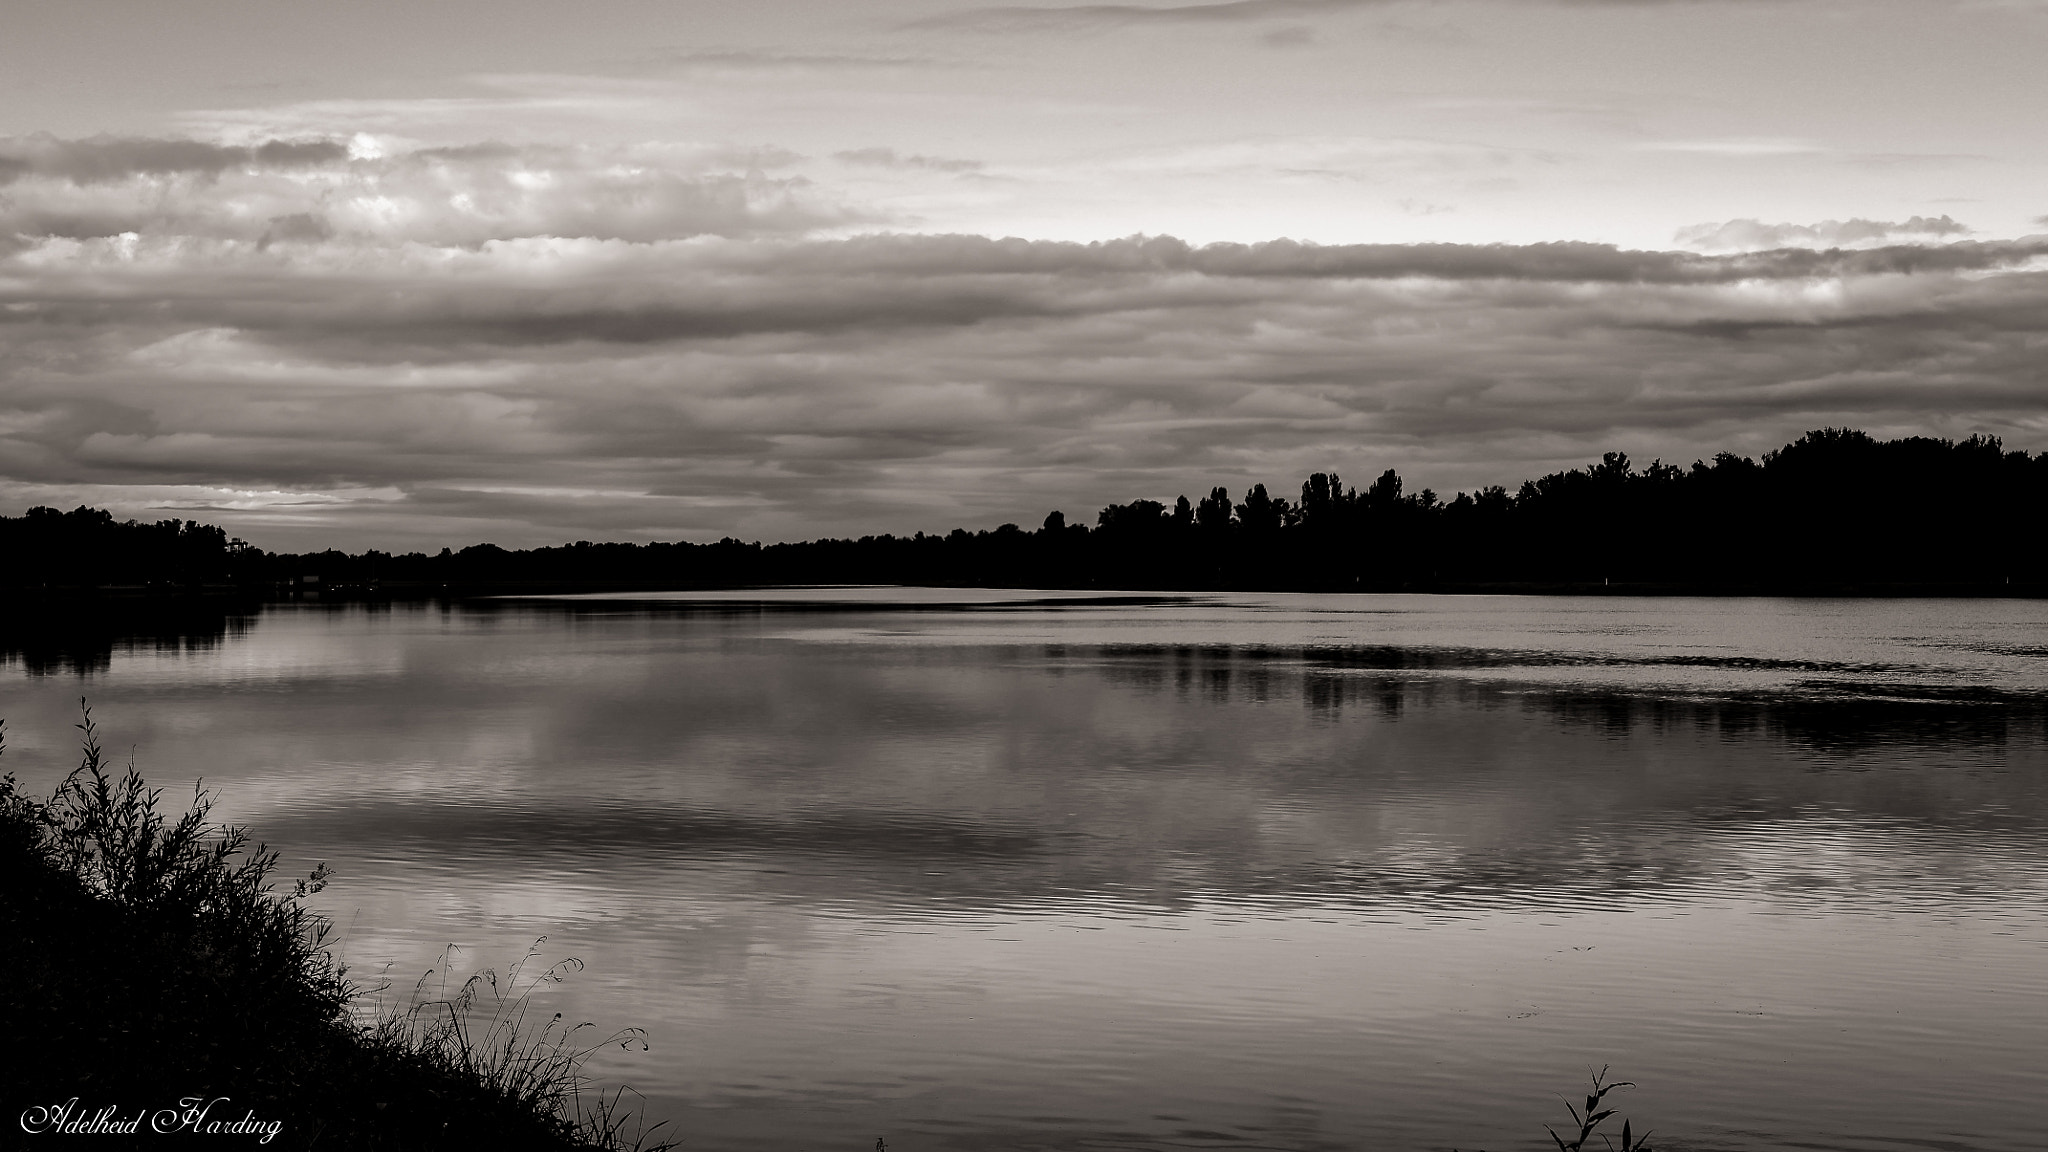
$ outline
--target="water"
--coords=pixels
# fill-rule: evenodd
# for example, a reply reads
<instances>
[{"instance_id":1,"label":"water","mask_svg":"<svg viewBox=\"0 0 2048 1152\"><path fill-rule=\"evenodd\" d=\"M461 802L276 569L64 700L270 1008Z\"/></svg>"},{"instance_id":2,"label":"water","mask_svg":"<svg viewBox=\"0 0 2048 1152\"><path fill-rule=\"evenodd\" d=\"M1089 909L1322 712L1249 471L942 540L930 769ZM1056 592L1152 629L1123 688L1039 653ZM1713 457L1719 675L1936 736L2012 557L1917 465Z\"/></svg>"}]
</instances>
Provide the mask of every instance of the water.
<instances>
[{"instance_id":1,"label":"water","mask_svg":"<svg viewBox=\"0 0 2048 1152\"><path fill-rule=\"evenodd\" d=\"M1206 595L1174 597L847 590L626 601L576 598L455 608L279 606L214 628L11 662L0 675L10 769L46 789L72 757L76 697L90 695L107 741L174 794L198 776L296 868L327 860L339 877L323 896L358 975L387 971L401 996L451 942L460 974L517 960L538 937L544 962L576 955L588 969L540 994L547 1011L648 1031L649 1051L604 1050L593 1071L634 1085L692 1149L1031 1149L1540 1149L1590 1067L1614 1066L1625 1112L1679 1149L2041 1149L2048 1136L2048 604L2023 601L1819 601Z\"/></svg>"}]
</instances>

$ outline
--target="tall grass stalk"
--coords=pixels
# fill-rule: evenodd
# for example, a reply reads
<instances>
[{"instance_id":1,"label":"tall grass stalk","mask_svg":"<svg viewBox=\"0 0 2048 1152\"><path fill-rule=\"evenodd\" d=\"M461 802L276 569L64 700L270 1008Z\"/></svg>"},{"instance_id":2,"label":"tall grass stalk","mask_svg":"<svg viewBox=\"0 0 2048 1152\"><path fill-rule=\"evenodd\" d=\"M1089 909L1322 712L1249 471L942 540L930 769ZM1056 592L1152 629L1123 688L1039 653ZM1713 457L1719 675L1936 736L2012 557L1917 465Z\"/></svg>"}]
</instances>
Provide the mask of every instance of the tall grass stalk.
<instances>
[{"instance_id":1,"label":"tall grass stalk","mask_svg":"<svg viewBox=\"0 0 2048 1152\"><path fill-rule=\"evenodd\" d=\"M1554 1128L1545 1127L1560 1152L1581 1152L1602 1123L1616 1115L1616 1109L1602 1107L1608 1093L1619 1088L1635 1086L1628 1081L1606 1082L1608 1068L1604 1066L1592 1076L1592 1089L1584 1099L1583 1112L1566 1099L1565 1103L1578 1130L1569 1141ZM1648 1131L1639 1137L1633 1136L1631 1123L1624 1118L1619 1145L1615 1144L1606 1134L1600 1134L1604 1145L1613 1152L1653 1152L1648 1143Z\"/></svg>"},{"instance_id":2,"label":"tall grass stalk","mask_svg":"<svg viewBox=\"0 0 2048 1152\"><path fill-rule=\"evenodd\" d=\"M625 1028L593 1040L594 1022L569 1025L559 1011L535 1028L531 1020L534 995L546 986L557 985L585 966L580 959L568 958L535 973L530 971L547 937L542 936L508 969L502 984L495 968L472 973L451 997L445 986L460 949L452 943L415 984L409 1003L403 1007L374 1005L364 1034L373 1044L418 1055L451 1074L484 1085L519 1108L564 1119L593 1143L605 1148L639 1148L652 1152L675 1147L672 1141L645 1142L666 1120L644 1130L624 1104L625 1087L604 1093L581 1071L589 1058L606 1047L649 1049L642 1028ZM430 981L436 985L432 996L426 991Z\"/></svg>"}]
</instances>

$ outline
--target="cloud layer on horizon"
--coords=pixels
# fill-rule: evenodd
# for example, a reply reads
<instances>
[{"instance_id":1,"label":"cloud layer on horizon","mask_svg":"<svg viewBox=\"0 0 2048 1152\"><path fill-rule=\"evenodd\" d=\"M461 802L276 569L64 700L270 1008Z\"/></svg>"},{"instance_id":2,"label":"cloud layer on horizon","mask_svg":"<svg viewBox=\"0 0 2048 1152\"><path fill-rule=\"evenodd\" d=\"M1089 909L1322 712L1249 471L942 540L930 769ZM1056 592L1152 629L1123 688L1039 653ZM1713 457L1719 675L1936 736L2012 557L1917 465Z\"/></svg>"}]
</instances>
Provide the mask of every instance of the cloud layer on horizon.
<instances>
[{"instance_id":1,"label":"cloud layer on horizon","mask_svg":"<svg viewBox=\"0 0 2048 1152\"><path fill-rule=\"evenodd\" d=\"M1673 240L1684 247L1705 252L1752 251L1799 247L1824 248L1863 248L1955 238L1970 234L1973 230L1944 214L1937 218L1914 216L1904 221L1879 221L1857 218L1824 221L1809 225L1787 223L1767 224L1753 218L1695 225L1678 230Z\"/></svg>"},{"instance_id":2,"label":"cloud layer on horizon","mask_svg":"<svg viewBox=\"0 0 2048 1152\"><path fill-rule=\"evenodd\" d=\"M1943 242L1963 227L1952 220L1776 226L1801 245L1721 254L1633 251L1600 244L1448 245L1187 244L1166 236L1077 243L845 230L862 212L788 173L774 151L482 146L409 150L365 139L293 140L230 148L187 141L0 142L0 499L10 504L97 502L142 517L174 513L219 522L267 547L529 544L580 538L783 538L1035 521L1054 506L1085 520L1104 502L1270 484L1333 468L1358 481L1388 465L1441 490L1510 482L1615 449L1684 461L1725 447L1754 453L1821 424L1856 424L1879 434L1992 432L2028 449L2048 448L2042 316L2048 314L2048 238Z\"/></svg>"},{"instance_id":3,"label":"cloud layer on horizon","mask_svg":"<svg viewBox=\"0 0 2048 1152\"><path fill-rule=\"evenodd\" d=\"M601 148L484 142L466 146L402 148L360 133L351 139L270 140L241 148L188 140L106 137L67 141L45 136L0 140L0 235L88 238L133 232L207 240L344 239L353 242L415 241L439 247L530 236L568 236L646 241L706 234L741 236L808 231L867 219L827 201L802 178L783 172L796 157L780 150L676 145Z\"/></svg>"}]
</instances>

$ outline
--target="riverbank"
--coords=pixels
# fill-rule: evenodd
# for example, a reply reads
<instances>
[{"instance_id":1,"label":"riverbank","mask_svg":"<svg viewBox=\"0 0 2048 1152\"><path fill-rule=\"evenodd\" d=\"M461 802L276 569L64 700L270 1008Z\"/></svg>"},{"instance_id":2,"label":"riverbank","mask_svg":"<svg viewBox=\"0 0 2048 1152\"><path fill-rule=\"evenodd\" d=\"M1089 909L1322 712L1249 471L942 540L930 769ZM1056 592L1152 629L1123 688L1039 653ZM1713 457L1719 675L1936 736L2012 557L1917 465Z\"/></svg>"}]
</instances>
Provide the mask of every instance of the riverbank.
<instances>
[{"instance_id":1,"label":"riverbank","mask_svg":"<svg viewBox=\"0 0 2048 1152\"><path fill-rule=\"evenodd\" d=\"M0 782L0 932L11 943L9 979L0 983L0 1014L8 1020L19 1068L5 1084L6 1123L34 1139L76 1135L202 1134L287 1149L526 1149L568 1152L644 1147L610 1097L595 1093L579 1074L584 1033L524 1026L522 1002L482 1000L473 984L454 997L359 1023L351 1013L363 993L327 950L327 922L304 905L324 880L324 871L281 889L275 886L276 855L250 843L242 829L209 824L204 794L184 813L167 815L134 769L109 772L87 717L84 762L47 803L23 795L11 773Z\"/></svg>"}]
</instances>

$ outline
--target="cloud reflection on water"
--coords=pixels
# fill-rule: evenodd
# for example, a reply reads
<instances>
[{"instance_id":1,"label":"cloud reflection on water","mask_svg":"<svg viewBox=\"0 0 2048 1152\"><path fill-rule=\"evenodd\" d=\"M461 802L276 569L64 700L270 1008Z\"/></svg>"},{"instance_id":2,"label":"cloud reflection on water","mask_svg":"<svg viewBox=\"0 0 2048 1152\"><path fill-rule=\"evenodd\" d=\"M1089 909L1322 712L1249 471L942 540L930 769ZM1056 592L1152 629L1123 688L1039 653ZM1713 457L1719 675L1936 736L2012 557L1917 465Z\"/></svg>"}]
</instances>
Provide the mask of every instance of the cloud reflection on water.
<instances>
[{"instance_id":1,"label":"cloud reflection on water","mask_svg":"<svg viewBox=\"0 0 2048 1152\"><path fill-rule=\"evenodd\" d=\"M574 860L636 889L700 885L702 872L761 897L899 915L1084 900L1173 909L1197 901L1284 905L1308 901L1424 912L1469 904L1590 908L1763 893L1794 902L1981 898L2039 883L2030 837L2048 825L2040 768L2048 695L1901 680L1896 663L1685 656L1647 658L1398 646L1060 645L993 649L849 648L731 639L682 652L635 648L646 674L521 697L530 759L500 784L363 796L356 781L327 801L315 790L272 808L265 827L289 842L382 843L393 858L445 855L462 867ZM1764 669L1785 678L1781 690L1699 694L1527 680L1529 669L1561 668L1610 675L1641 667ZM587 617L572 611L564 623L640 639L703 619L690 613ZM586 786L557 779L549 767L591 757L612 765ZM1847 838L1859 848L1824 858L1807 849ZM417 725L447 702L414 703Z\"/></svg>"}]
</instances>

